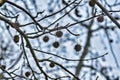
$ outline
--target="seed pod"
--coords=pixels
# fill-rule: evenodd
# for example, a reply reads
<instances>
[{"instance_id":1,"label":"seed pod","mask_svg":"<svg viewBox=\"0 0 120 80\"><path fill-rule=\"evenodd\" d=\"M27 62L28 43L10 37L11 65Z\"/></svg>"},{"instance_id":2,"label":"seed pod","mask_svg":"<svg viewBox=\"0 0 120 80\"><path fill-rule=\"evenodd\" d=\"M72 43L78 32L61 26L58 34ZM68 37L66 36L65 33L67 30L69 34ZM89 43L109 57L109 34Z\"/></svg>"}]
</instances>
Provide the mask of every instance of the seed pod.
<instances>
[{"instance_id":1,"label":"seed pod","mask_svg":"<svg viewBox=\"0 0 120 80\"><path fill-rule=\"evenodd\" d=\"M74 47L75 51L80 51L81 49L81 45L80 44L76 44Z\"/></svg>"},{"instance_id":2,"label":"seed pod","mask_svg":"<svg viewBox=\"0 0 120 80\"><path fill-rule=\"evenodd\" d=\"M59 46L59 42L57 41L56 40L53 44L54 49L55 48L58 48Z\"/></svg>"},{"instance_id":3,"label":"seed pod","mask_svg":"<svg viewBox=\"0 0 120 80\"><path fill-rule=\"evenodd\" d=\"M31 73L28 71L26 73L25 71L25 76L28 77L29 77Z\"/></svg>"},{"instance_id":4,"label":"seed pod","mask_svg":"<svg viewBox=\"0 0 120 80\"><path fill-rule=\"evenodd\" d=\"M56 36L60 38L61 36L62 38L63 32L61 31L57 31L55 34Z\"/></svg>"},{"instance_id":5,"label":"seed pod","mask_svg":"<svg viewBox=\"0 0 120 80\"><path fill-rule=\"evenodd\" d=\"M100 15L97 19L98 22L103 22L104 20L104 16L102 15Z\"/></svg>"},{"instance_id":6,"label":"seed pod","mask_svg":"<svg viewBox=\"0 0 120 80\"><path fill-rule=\"evenodd\" d=\"M12 27L16 29L18 29L20 26L19 22L15 21L17 22L12 23Z\"/></svg>"},{"instance_id":7,"label":"seed pod","mask_svg":"<svg viewBox=\"0 0 120 80\"><path fill-rule=\"evenodd\" d=\"M0 0L0 7L4 4L6 0Z\"/></svg>"},{"instance_id":8,"label":"seed pod","mask_svg":"<svg viewBox=\"0 0 120 80\"><path fill-rule=\"evenodd\" d=\"M95 0L90 0L89 2L89 6L94 7L95 3Z\"/></svg>"},{"instance_id":9,"label":"seed pod","mask_svg":"<svg viewBox=\"0 0 120 80\"><path fill-rule=\"evenodd\" d=\"M54 62L50 62L49 66L52 68L56 65L55 64Z\"/></svg>"},{"instance_id":10,"label":"seed pod","mask_svg":"<svg viewBox=\"0 0 120 80\"><path fill-rule=\"evenodd\" d=\"M6 69L6 65L1 65L2 70L3 69Z\"/></svg>"},{"instance_id":11,"label":"seed pod","mask_svg":"<svg viewBox=\"0 0 120 80\"><path fill-rule=\"evenodd\" d=\"M46 34L43 38L44 43L45 42L48 42L49 40L49 38Z\"/></svg>"},{"instance_id":12,"label":"seed pod","mask_svg":"<svg viewBox=\"0 0 120 80\"><path fill-rule=\"evenodd\" d=\"M15 43L18 43L19 41L19 35L15 35L13 40L14 40Z\"/></svg>"}]
</instances>

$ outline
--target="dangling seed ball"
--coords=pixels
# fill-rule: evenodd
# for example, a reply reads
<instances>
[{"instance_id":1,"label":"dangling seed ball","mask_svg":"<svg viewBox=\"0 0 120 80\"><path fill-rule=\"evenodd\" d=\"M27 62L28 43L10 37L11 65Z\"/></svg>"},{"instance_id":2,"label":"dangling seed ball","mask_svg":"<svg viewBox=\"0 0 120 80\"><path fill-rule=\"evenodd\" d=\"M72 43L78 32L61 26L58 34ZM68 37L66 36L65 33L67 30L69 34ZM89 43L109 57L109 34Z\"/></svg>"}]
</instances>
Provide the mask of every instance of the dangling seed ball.
<instances>
[{"instance_id":1,"label":"dangling seed ball","mask_svg":"<svg viewBox=\"0 0 120 80\"><path fill-rule=\"evenodd\" d=\"M28 77L29 77L31 73L28 71L26 73L25 71L25 76Z\"/></svg>"},{"instance_id":2,"label":"dangling seed ball","mask_svg":"<svg viewBox=\"0 0 120 80\"><path fill-rule=\"evenodd\" d=\"M98 22L103 22L104 20L104 16L102 15L100 15L97 19Z\"/></svg>"},{"instance_id":3,"label":"dangling seed ball","mask_svg":"<svg viewBox=\"0 0 120 80\"><path fill-rule=\"evenodd\" d=\"M0 7L4 4L6 0L0 0Z\"/></svg>"},{"instance_id":4,"label":"dangling seed ball","mask_svg":"<svg viewBox=\"0 0 120 80\"><path fill-rule=\"evenodd\" d=\"M20 26L19 22L15 21L17 22L12 23L12 27L16 29L18 29Z\"/></svg>"},{"instance_id":5,"label":"dangling seed ball","mask_svg":"<svg viewBox=\"0 0 120 80\"><path fill-rule=\"evenodd\" d=\"M80 44L76 44L74 47L75 51L80 51L81 49L81 45Z\"/></svg>"},{"instance_id":6,"label":"dangling seed ball","mask_svg":"<svg viewBox=\"0 0 120 80\"><path fill-rule=\"evenodd\" d=\"M52 68L56 65L55 64L54 62L50 62L49 66Z\"/></svg>"},{"instance_id":7,"label":"dangling seed ball","mask_svg":"<svg viewBox=\"0 0 120 80\"><path fill-rule=\"evenodd\" d=\"M89 2L89 6L94 7L95 3L95 2L96 1L92 0L90 1Z\"/></svg>"},{"instance_id":8,"label":"dangling seed ball","mask_svg":"<svg viewBox=\"0 0 120 80\"><path fill-rule=\"evenodd\" d=\"M43 38L44 43L45 42L48 42L49 40L49 38L46 34Z\"/></svg>"},{"instance_id":9,"label":"dangling seed ball","mask_svg":"<svg viewBox=\"0 0 120 80\"><path fill-rule=\"evenodd\" d=\"M14 38L14 42L17 43L19 42L19 35L15 35Z\"/></svg>"},{"instance_id":10,"label":"dangling seed ball","mask_svg":"<svg viewBox=\"0 0 120 80\"><path fill-rule=\"evenodd\" d=\"M61 36L62 38L63 32L61 31L57 31L55 34L56 36L60 38Z\"/></svg>"},{"instance_id":11,"label":"dangling seed ball","mask_svg":"<svg viewBox=\"0 0 120 80\"><path fill-rule=\"evenodd\" d=\"M59 42L57 41L56 40L53 44L54 49L55 48L58 48L59 46Z\"/></svg>"}]
</instances>

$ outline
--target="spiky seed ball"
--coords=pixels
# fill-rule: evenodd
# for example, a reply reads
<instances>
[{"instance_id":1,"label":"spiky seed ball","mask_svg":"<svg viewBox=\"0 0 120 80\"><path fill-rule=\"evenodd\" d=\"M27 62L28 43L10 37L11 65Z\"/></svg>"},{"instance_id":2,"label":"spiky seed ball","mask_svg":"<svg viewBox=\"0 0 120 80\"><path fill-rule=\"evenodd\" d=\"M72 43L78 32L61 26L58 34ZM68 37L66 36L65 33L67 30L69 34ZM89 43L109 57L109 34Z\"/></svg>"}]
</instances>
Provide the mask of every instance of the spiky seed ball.
<instances>
[{"instance_id":1,"label":"spiky seed ball","mask_svg":"<svg viewBox=\"0 0 120 80\"><path fill-rule=\"evenodd\" d=\"M63 33L62 31L58 31L54 34L58 37L62 37Z\"/></svg>"},{"instance_id":2,"label":"spiky seed ball","mask_svg":"<svg viewBox=\"0 0 120 80\"><path fill-rule=\"evenodd\" d=\"M95 3L95 2L96 1L92 0L90 1L89 2L89 6L94 7Z\"/></svg>"},{"instance_id":3,"label":"spiky seed ball","mask_svg":"<svg viewBox=\"0 0 120 80\"><path fill-rule=\"evenodd\" d=\"M43 38L44 43L45 42L48 42L49 40L49 38L46 34Z\"/></svg>"},{"instance_id":4,"label":"spiky seed ball","mask_svg":"<svg viewBox=\"0 0 120 80\"><path fill-rule=\"evenodd\" d=\"M59 42L57 41L56 40L53 44L54 49L55 48L58 48L59 46Z\"/></svg>"},{"instance_id":5,"label":"spiky seed ball","mask_svg":"<svg viewBox=\"0 0 120 80\"><path fill-rule=\"evenodd\" d=\"M80 44L76 44L74 47L75 51L80 51L81 49L81 45Z\"/></svg>"},{"instance_id":6,"label":"spiky seed ball","mask_svg":"<svg viewBox=\"0 0 120 80\"><path fill-rule=\"evenodd\" d=\"M15 35L13 40L14 40L15 43L18 43L19 41L19 35Z\"/></svg>"},{"instance_id":7,"label":"spiky seed ball","mask_svg":"<svg viewBox=\"0 0 120 80\"><path fill-rule=\"evenodd\" d=\"M104 21L104 17L105 16L102 15L98 16L97 21L99 22L103 22Z\"/></svg>"},{"instance_id":8,"label":"spiky seed ball","mask_svg":"<svg viewBox=\"0 0 120 80\"><path fill-rule=\"evenodd\" d=\"M18 29L20 26L19 22L15 21L17 22L12 23L12 27L16 29Z\"/></svg>"},{"instance_id":9,"label":"spiky seed ball","mask_svg":"<svg viewBox=\"0 0 120 80\"><path fill-rule=\"evenodd\" d=\"M1 65L2 70L3 69L6 69L6 65Z\"/></svg>"},{"instance_id":10,"label":"spiky seed ball","mask_svg":"<svg viewBox=\"0 0 120 80\"><path fill-rule=\"evenodd\" d=\"M0 7L4 4L6 0L0 0Z\"/></svg>"},{"instance_id":11,"label":"spiky seed ball","mask_svg":"<svg viewBox=\"0 0 120 80\"><path fill-rule=\"evenodd\" d=\"M55 64L54 62L50 62L49 66L52 68L56 65Z\"/></svg>"},{"instance_id":12,"label":"spiky seed ball","mask_svg":"<svg viewBox=\"0 0 120 80\"><path fill-rule=\"evenodd\" d=\"M28 77L29 77L31 73L28 71L26 73L25 71L25 76Z\"/></svg>"}]
</instances>

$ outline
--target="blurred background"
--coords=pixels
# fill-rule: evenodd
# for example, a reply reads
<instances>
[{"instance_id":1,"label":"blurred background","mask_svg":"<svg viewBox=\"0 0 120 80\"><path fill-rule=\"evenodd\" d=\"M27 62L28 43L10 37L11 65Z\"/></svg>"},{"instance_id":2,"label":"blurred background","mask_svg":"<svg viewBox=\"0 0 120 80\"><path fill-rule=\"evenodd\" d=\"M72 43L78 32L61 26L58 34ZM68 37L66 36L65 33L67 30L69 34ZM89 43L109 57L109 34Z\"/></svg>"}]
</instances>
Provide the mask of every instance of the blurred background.
<instances>
[{"instance_id":1,"label":"blurred background","mask_svg":"<svg viewBox=\"0 0 120 80\"><path fill-rule=\"evenodd\" d=\"M13 80L11 79L20 80L48 80L63 80L119 80L120 76L120 66L119 62L120 50L120 29L105 13L100 7L95 4L91 5L90 0L7 0L0 8L0 16L4 17L5 19L10 20L15 27L11 27L11 25L1 19L0 24L0 80ZM98 1L114 19L116 22L120 23L120 0L98 0ZM42 68L41 72L36 64L37 62ZM24 34L24 35L19 32L16 27L20 29ZM31 49L32 49L36 57L32 55ZM26 38L29 40L29 42L26 41ZM42 30L40 26L42 26ZM36 62L35 60L39 60ZM79 79L75 78L78 77Z\"/></svg>"}]
</instances>

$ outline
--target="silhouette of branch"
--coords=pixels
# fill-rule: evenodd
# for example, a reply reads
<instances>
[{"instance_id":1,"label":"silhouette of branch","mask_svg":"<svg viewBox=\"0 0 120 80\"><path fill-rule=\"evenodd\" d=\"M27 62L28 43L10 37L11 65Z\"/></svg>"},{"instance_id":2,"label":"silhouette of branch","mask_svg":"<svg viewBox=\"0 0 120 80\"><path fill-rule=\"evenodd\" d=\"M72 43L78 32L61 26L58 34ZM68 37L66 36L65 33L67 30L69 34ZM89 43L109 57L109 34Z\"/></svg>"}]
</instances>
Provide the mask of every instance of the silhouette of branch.
<instances>
[{"instance_id":1,"label":"silhouette of branch","mask_svg":"<svg viewBox=\"0 0 120 80\"><path fill-rule=\"evenodd\" d=\"M94 58L86 59L81 60L83 59L70 59L63 57L60 56L49 52L42 51L37 49L32 49L38 52L44 53L50 55L57 57L64 60L71 61L86 61L95 60L102 57L106 56L108 53L106 53L100 56Z\"/></svg>"},{"instance_id":2,"label":"silhouette of branch","mask_svg":"<svg viewBox=\"0 0 120 80\"><path fill-rule=\"evenodd\" d=\"M34 18L31 14L22 7L12 2L7 0L6 2L18 8L24 12L33 20L36 25L38 25L41 30L43 30L43 28Z\"/></svg>"}]
</instances>

